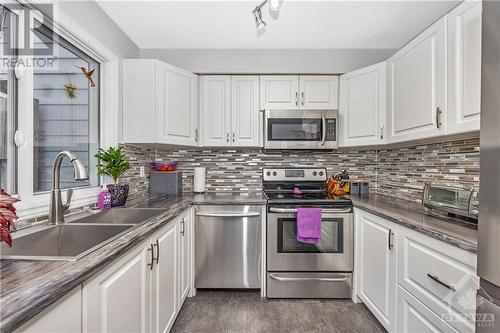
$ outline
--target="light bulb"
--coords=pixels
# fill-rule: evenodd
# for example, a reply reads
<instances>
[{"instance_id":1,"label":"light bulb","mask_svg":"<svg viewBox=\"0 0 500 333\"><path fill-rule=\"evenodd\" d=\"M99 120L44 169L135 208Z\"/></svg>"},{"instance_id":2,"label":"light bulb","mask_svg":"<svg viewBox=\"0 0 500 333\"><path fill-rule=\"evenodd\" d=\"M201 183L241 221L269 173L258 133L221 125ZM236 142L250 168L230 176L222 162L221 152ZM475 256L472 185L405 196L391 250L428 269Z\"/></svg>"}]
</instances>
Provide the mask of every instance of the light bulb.
<instances>
[{"instance_id":1,"label":"light bulb","mask_svg":"<svg viewBox=\"0 0 500 333\"><path fill-rule=\"evenodd\" d=\"M269 5L271 10L276 11L280 9L282 2L282 0L269 0Z\"/></svg>"}]
</instances>

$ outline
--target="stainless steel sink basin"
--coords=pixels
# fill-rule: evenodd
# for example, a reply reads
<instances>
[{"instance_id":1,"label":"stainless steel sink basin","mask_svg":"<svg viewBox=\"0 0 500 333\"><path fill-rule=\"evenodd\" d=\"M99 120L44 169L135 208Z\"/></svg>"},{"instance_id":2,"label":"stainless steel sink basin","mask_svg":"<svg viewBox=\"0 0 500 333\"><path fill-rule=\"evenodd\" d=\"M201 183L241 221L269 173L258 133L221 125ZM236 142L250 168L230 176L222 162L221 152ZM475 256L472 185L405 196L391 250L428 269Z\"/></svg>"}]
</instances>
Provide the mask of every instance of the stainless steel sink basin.
<instances>
[{"instance_id":1,"label":"stainless steel sink basin","mask_svg":"<svg viewBox=\"0 0 500 333\"><path fill-rule=\"evenodd\" d=\"M0 253L2 259L48 260L60 260L75 261L84 256L92 252L127 232L133 225L105 225L87 224L83 225L73 224L64 224L55 226L14 239L12 248L2 246Z\"/></svg>"},{"instance_id":2,"label":"stainless steel sink basin","mask_svg":"<svg viewBox=\"0 0 500 333\"><path fill-rule=\"evenodd\" d=\"M68 223L89 224L139 224L143 222L147 219L151 218L165 212L165 209L145 208L114 208L109 210L97 213L92 214L87 216L75 219L71 221L68 219Z\"/></svg>"}]
</instances>

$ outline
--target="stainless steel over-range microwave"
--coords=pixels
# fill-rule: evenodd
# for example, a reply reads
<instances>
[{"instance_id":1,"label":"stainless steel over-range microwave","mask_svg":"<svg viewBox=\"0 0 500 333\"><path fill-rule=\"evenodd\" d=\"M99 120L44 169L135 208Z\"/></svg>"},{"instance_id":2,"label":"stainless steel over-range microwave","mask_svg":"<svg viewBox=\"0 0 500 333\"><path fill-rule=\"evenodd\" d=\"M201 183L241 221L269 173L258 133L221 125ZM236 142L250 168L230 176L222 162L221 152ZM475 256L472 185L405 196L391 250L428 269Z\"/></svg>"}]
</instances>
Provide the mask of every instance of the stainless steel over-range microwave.
<instances>
[{"instance_id":1,"label":"stainless steel over-range microwave","mask_svg":"<svg viewBox=\"0 0 500 333\"><path fill-rule=\"evenodd\" d=\"M264 119L264 149L309 149L313 150L320 149L336 149L338 146L337 138L338 118L338 114L337 110L296 110L271 109L265 110Z\"/></svg>"}]
</instances>

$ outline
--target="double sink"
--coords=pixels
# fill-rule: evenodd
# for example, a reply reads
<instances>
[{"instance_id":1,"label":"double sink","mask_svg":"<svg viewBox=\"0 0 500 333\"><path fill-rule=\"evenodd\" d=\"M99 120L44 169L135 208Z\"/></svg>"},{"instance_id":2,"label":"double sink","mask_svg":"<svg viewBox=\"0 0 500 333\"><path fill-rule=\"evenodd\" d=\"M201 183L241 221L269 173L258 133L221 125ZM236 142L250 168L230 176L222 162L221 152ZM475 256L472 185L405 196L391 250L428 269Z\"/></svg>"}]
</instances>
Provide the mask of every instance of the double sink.
<instances>
[{"instance_id":1,"label":"double sink","mask_svg":"<svg viewBox=\"0 0 500 333\"><path fill-rule=\"evenodd\" d=\"M96 213L88 213L84 216L80 217L68 218L69 221L64 224L49 226L39 231L15 238L12 248L2 246L0 253L1 259L46 260L54 260L75 261L98 249L128 232L133 228L149 219L162 214L166 210L153 208L114 208L109 210Z\"/></svg>"}]
</instances>

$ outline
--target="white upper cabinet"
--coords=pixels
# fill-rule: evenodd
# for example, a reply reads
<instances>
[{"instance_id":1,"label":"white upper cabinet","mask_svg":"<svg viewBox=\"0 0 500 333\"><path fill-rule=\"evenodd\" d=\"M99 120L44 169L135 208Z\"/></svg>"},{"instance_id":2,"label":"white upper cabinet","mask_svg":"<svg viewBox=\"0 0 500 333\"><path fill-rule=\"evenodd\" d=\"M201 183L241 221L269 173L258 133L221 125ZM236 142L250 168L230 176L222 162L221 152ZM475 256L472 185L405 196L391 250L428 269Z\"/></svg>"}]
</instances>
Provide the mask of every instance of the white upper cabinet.
<instances>
[{"instance_id":1,"label":"white upper cabinet","mask_svg":"<svg viewBox=\"0 0 500 333\"><path fill-rule=\"evenodd\" d=\"M160 143L164 143L191 146L196 145L197 127L197 76L189 72L182 70L161 62L157 60L157 115L156 126L157 138Z\"/></svg>"},{"instance_id":2,"label":"white upper cabinet","mask_svg":"<svg viewBox=\"0 0 500 333\"><path fill-rule=\"evenodd\" d=\"M481 85L481 37L482 1L465 1L451 12L448 16L448 133L451 134L463 132L476 131L480 129L480 107Z\"/></svg>"},{"instance_id":3,"label":"white upper cabinet","mask_svg":"<svg viewBox=\"0 0 500 333\"><path fill-rule=\"evenodd\" d=\"M260 76L260 109L338 109L338 92L339 76L319 75L308 76L304 75L299 76L293 75L282 75L280 76L273 75L269 76Z\"/></svg>"},{"instance_id":4,"label":"white upper cabinet","mask_svg":"<svg viewBox=\"0 0 500 333\"><path fill-rule=\"evenodd\" d=\"M259 147L259 112L259 76L233 76L215 75L213 76L203 76L201 79L202 100L201 101L201 116L203 127L203 146L236 146Z\"/></svg>"},{"instance_id":5,"label":"white upper cabinet","mask_svg":"<svg viewBox=\"0 0 500 333\"><path fill-rule=\"evenodd\" d=\"M386 79L387 71L386 62L377 64L345 74L340 77L339 115L340 121L340 146L354 146L375 145L385 143L387 95L387 81Z\"/></svg>"},{"instance_id":6,"label":"white upper cabinet","mask_svg":"<svg viewBox=\"0 0 500 333\"><path fill-rule=\"evenodd\" d=\"M202 98L201 105L201 118L203 140L202 144L205 146L230 146L230 130L231 122L230 118L231 114L231 76L201 76L201 94Z\"/></svg>"},{"instance_id":7,"label":"white upper cabinet","mask_svg":"<svg viewBox=\"0 0 500 333\"><path fill-rule=\"evenodd\" d=\"M157 143L192 146L196 146L198 141L197 116L197 76L191 73L154 59L124 59L123 64L123 142L132 143Z\"/></svg>"},{"instance_id":8,"label":"white upper cabinet","mask_svg":"<svg viewBox=\"0 0 500 333\"><path fill-rule=\"evenodd\" d=\"M388 60L388 114L389 142L397 142L432 137L446 134L446 34L447 24L446 17L443 17L401 49Z\"/></svg>"},{"instance_id":9,"label":"white upper cabinet","mask_svg":"<svg viewBox=\"0 0 500 333\"><path fill-rule=\"evenodd\" d=\"M232 134L232 145L239 146L259 146L259 118L259 76L232 76L231 100L232 110L231 114Z\"/></svg>"},{"instance_id":10,"label":"white upper cabinet","mask_svg":"<svg viewBox=\"0 0 500 333\"><path fill-rule=\"evenodd\" d=\"M339 81L339 76L303 76L299 76L300 90L300 108L307 109L338 109Z\"/></svg>"},{"instance_id":11,"label":"white upper cabinet","mask_svg":"<svg viewBox=\"0 0 500 333\"><path fill-rule=\"evenodd\" d=\"M294 75L284 75L282 76L260 76L260 109L294 109L299 107L299 77Z\"/></svg>"}]
</instances>

